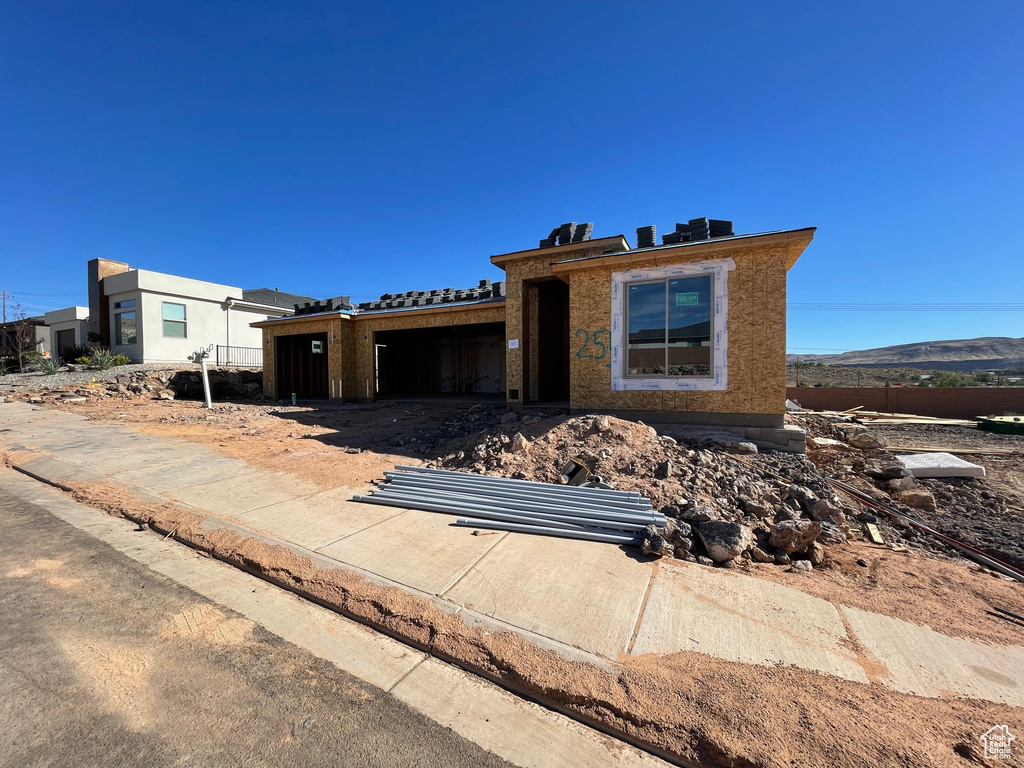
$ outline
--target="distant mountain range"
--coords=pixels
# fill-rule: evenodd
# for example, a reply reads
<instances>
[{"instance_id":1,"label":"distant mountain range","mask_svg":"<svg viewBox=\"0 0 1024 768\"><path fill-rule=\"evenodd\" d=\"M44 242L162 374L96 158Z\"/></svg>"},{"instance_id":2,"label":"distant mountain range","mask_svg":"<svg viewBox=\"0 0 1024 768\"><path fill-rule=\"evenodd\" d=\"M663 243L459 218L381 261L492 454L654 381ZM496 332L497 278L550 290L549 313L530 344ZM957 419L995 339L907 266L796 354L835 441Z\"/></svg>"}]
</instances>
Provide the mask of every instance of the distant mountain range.
<instances>
[{"instance_id":1,"label":"distant mountain range","mask_svg":"<svg viewBox=\"0 0 1024 768\"><path fill-rule=\"evenodd\" d=\"M787 363L823 363L835 365L877 368L904 367L941 370L967 371L989 369L1024 368L1024 338L994 337L971 339L921 342L831 355L787 355Z\"/></svg>"}]
</instances>

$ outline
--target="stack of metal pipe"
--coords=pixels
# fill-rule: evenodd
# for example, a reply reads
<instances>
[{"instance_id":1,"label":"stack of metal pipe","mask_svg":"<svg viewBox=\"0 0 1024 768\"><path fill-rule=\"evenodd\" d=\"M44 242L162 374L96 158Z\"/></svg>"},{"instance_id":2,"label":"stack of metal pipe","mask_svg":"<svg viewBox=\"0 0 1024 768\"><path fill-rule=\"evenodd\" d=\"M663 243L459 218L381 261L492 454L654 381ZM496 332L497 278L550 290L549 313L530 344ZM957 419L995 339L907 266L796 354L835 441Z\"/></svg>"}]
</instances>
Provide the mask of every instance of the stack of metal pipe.
<instances>
[{"instance_id":1,"label":"stack of metal pipe","mask_svg":"<svg viewBox=\"0 0 1024 768\"><path fill-rule=\"evenodd\" d=\"M354 501L457 515L456 525L485 529L510 531L637 546L642 543L646 526L665 527L665 517L653 509L648 499L634 492L551 484L428 468L398 465L394 471L385 472L385 479L371 495L354 495Z\"/></svg>"}]
</instances>

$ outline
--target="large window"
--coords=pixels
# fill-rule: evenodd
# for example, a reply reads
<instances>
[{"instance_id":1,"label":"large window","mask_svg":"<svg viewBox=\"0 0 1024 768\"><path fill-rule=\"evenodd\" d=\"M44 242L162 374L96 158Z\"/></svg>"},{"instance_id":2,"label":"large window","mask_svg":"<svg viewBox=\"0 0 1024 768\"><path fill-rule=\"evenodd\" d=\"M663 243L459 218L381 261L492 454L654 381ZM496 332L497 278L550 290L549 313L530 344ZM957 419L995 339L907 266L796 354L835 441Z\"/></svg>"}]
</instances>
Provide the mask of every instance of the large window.
<instances>
[{"instance_id":1,"label":"large window","mask_svg":"<svg viewBox=\"0 0 1024 768\"><path fill-rule=\"evenodd\" d=\"M187 338L186 306L178 303L162 302L163 336L171 338Z\"/></svg>"},{"instance_id":2,"label":"large window","mask_svg":"<svg viewBox=\"0 0 1024 768\"><path fill-rule=\"evenodd\" d=\"M119 346L136 344L137 332L136 312L133 310L115 314L115 343ZM133 300L130 305L135 305Z\"/></svg>"},{"instance_id":3,"label":"large window","mask_svg":"<svg viewBox=\"0 0 1024 768\"><path fill-rule=\"evenodd\" d=\"M628 334L624 374L628 377L708 377L712 375L712 359L713 275L705 274L628 283L626 287L626 310Z\"/></svg>"}]
</instances>

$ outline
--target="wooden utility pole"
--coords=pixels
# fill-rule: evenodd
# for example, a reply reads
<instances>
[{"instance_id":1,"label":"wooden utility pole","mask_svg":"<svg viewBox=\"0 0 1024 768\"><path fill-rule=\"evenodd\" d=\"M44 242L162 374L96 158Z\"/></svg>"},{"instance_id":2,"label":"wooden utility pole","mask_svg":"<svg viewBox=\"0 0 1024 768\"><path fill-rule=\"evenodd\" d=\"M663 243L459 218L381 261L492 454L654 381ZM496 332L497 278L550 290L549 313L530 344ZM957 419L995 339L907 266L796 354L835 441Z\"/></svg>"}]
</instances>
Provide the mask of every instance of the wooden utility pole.
<instances>
[{"instance_id":1,"label":"wooden utility pole","mask_svg":"<svg viewBox=\"0 0 1024 768\"><path fill-rule=\"evenodd\" d=\"M7 295L6 290L2 290L2 296L3 312L2 310L3 318L3 323L6 324L7 320L6 305Z\"/></svg>"}]
</instances>

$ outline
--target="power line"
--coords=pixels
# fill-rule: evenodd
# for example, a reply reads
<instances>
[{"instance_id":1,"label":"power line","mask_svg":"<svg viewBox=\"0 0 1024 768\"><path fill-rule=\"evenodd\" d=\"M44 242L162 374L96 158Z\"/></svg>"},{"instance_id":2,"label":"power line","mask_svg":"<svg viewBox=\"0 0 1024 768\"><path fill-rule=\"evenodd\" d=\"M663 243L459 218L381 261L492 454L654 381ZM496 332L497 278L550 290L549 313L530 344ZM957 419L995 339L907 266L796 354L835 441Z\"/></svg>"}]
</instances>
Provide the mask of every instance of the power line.
<instances>
[{"instance_id":1,"label":"power line","mask_svg":"<svg viewBox=\"0 0 1024 768\"><path fill-rule=\"evenodd\" d=\"M1024 311L1024 303L836 303L832 304L818 303L789 303L787 309L793 311L841 311L886 312L892 311L909 312L1019 312Z\"/></svg>"}]
</instances>

